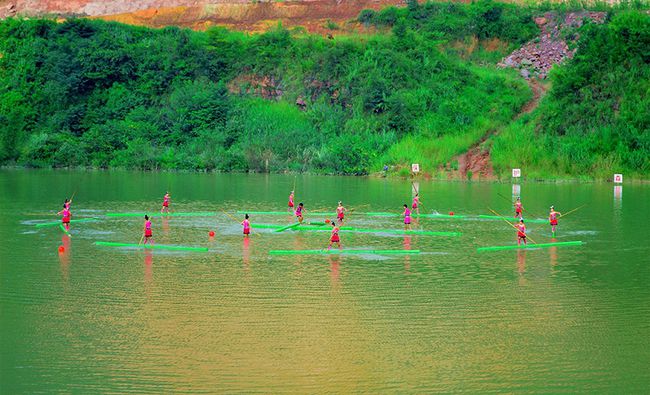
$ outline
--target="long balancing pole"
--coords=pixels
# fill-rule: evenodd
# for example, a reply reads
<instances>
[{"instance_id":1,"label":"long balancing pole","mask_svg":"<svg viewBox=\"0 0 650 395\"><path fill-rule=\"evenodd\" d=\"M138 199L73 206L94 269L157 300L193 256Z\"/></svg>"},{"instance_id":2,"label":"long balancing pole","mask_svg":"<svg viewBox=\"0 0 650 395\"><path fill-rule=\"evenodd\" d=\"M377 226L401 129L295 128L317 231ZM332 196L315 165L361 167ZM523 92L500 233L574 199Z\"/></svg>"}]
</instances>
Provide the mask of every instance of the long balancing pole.
<instances>
[{"instance_id":1,"label":"long balancing pole","mask_svg":"<svg viewBox=\"0 0 650 395\"><path fill-rule=\"evenodd\" d=\"M499 214L495 211L488 207L489 210L493 213L498 216L505 221L509 225L516 230L520 230L518 228L511 223L504 217ZM534 240L527 235L526 236L529 240L535 244L538 244Z\"/></svg>"},{"instance_id":2,"label":"long balancing pole","mask_svg":"<svg viewBox=\"0 0 650 395\"><path fill-rule=\"evenodd\" d=\"M583 204L583 205L570 211L564 214L560 215L560 218L566 217L568 215L577 211L582 208L586 206L586 204Z\"/></svg>"},{"instance_id":3,"label":"long balancing pole","mask_svg":"<svg viewBox=\"0 0 650 395\"><path fill-rule=\"evenodd\" d=\"M224 214L234 221L234 222L239 223L241 223L238 220L226 212L222 210L223 215ZM252 225L251 228L251 234L256 234L258 233L253 233L252 230Z\"/></svg>"}]
</instances>

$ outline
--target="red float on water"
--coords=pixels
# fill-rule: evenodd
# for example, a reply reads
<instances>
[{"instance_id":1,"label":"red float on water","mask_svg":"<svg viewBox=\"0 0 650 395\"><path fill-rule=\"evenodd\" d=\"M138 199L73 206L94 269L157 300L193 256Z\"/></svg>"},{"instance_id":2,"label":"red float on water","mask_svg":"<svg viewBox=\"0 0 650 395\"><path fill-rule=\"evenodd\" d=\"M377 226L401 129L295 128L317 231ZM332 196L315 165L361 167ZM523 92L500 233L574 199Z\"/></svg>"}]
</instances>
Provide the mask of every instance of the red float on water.
<instances>
[{"instance_id":1,"label":"red float on water","mask_svg":"<svg viewBox=\"0 0 650 395\"><path fill-rule=\"evenodd\" d=\"M452 212L451 210L449 213L450 216L453 216L454 214L453 210Z\"/></svg>"},{"instance_id":2,"label":"red float on water","mask_svg":"<svg viewBox=\"0 0 650 395\"><path fill-rule=\"evenodd\" d=\"M209 231L209 235L210 237L214 237L215 233L214 231Z\"/></svg>"},{"instance_id":3,"label":"red float on water","mask_svg":"<svg viewBox=\"0 0 650 395\"><path fill-rule=\"evenodd\" d=\"M63 245L61 245L58 247L58 251L60 252L64 252L65 249Z\"/></svg>"}]
</instances>

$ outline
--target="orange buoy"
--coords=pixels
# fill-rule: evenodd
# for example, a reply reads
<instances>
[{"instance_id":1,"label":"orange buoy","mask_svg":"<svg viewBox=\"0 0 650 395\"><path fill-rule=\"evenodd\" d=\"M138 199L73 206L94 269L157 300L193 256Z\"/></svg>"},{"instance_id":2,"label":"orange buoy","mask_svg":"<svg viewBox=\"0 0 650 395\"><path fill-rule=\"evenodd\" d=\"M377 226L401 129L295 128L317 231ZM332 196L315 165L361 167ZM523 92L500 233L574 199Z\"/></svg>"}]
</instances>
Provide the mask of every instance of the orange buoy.
<instances>
[{"instance_id":1,"label":"orange buoy","mask_svg":"<svg viewBox=\"0 0 650 395\"><path fill-rule=\"evenodd\" d=\"M65 251L65 249L63 245L61 245L58 247L58 251L61 253Z\"/></svg>"},{"instance_id":2,"label":"orange buoy","mask_svg":"<svg viewBox=\"0 0 650 395\"><path fill-rule=\"evenodd\" d=\"M215 233L214 231L209 231L209 235L210 237L214 237Z\"/></svg>"}]
</instances>

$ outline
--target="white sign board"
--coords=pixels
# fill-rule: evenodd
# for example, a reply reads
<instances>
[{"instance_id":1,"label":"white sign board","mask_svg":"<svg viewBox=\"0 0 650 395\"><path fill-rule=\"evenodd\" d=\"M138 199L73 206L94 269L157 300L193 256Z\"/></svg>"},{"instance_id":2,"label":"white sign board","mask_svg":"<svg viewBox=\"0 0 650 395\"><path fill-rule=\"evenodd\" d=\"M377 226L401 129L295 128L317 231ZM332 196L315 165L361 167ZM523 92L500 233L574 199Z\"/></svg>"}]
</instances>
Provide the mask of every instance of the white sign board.
<instances>
[{"instance_id":1,"label":"white sign board","mask_svg":"<svg viewBox=\"0 0 650 395\"><path fill-rule=\"evenodd\" d=\"M623 181L623 175L621 174L614 174L614 178L613 179L614 183L622 183Z\"/></svg>"},{"instance_id":2,"label":"white sign board","mask_svg":"<svg viewBox=\"0 0 650 395\"><path fill-rule=\"evenodd\" d=\"M420 169L419 164L415 163L411 165L412 169L412 172L415 173L419 173Z\"/></svg>"},{"instance_id":3,"label":"white sign board","mask_svg":"<svg viewBox=\"0 0 650 395\"><path fill-rule=\"evenodd\" d=\"M517 178L521 177L521 170L517 168L518 169L512 169L512 176L513 178Z\"/></svg>"}]
</instances>

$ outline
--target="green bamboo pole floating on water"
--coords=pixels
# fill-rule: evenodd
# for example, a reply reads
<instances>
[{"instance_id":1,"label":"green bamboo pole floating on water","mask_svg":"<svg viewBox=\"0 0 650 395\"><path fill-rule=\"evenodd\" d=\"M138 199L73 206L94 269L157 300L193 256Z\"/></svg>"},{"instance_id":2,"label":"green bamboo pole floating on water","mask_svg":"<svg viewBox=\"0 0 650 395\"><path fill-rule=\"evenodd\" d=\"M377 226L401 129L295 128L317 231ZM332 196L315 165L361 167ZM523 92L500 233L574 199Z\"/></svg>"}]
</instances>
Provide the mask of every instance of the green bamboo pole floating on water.
<instances>
[{"instance_id":1,"label":"green bamboo pole floating on water","mask_svg":"<svg viewBox=\"0 0 650 395\"><path fill-rule=\"evenodd\" d=\"M528 245L523 244L519 245L495 246L485 247L481 247L477 248L477 252L494 251L502 250L523 249L528 249L545 248L557 246L576 246L584 244L582 241L570 241L568 242L557 242Z\"/></svg>"},{"instance_id":2,"label":"green bamboo pole floating on water","mask_svg":"<svg viewBox=\"0 0 650 395\"><path fill-rule=\"evenodd\" d=\"M340 230L356 233L382 233L404 235L418 235L441 236L458 237L462 236L462 232L448 232L436 231L414 230L386 229L385 230L379 229L362 229L345 226L341 226ZM302 224L297 231L331 231L331 226L306 227ZM285 228L288 227L284 225L268 224L255 224L251 227L262 229L276 229Z\"/></svg>"},{"instance_id":3,"label":"green bamboo pole floating on water","mask_svg":"<svg viewBox=\"0 0 650 395\"><path fill-rule=\"evenodd\" d=\"M413 218L438 218L461 219L467 217L463 215L432 214L421 214L419 215L412 215ZM253 215L276 215L281 216L288 215L293 215L287 212L265 211L241 211L241 210L236 212L239 214L245 214L247 213ZM378 217L399 217L403 214L399 213L377 212L355 212L355 215L380 216ZM309 211L309 215L334 215L334 212Z\"/></svg>"},{"instance_id":4,"label":"green bamboo pole floating on water","mask_svg":"<svg viewBox=\"0 0 650 395\"><path fill-rule=\"evenodd\" d=\"M208 247L191 247L185 246L165 245L153 244L155 245L147 244L141 245L132 243L110 242L106 242L98 241L93 244L100 246L115 247L142 248L155 249L173 250L182 251L193 251L204 252L208 251Z\"/></svg>"},{"instance_id":5,"label":"green bamboo pole floating on water","mask_svg":"<svg viewBox=\"0 0 650 395\"><path fill-rule=\"evenodd\" d=\"M235 213L239 214L260 215L276 215L292 216L295 215L286 211L282 212L274 211L244 211L240 210ZM310 209L309 214L317 214L328 215L332 213L330 212L319 212L311 211Z\"/></svg>"},{"instance_id":6,"label":"green bamboo pole floating on water","mask_svg":"<svg viewBox=\"0 0 650 395\"><path fill-rule=\"evenodd\" d=\"M251 228L256 229L278 229L285 226L287 225L266 224L251 224Z\"/></svg>"},{"instance_id":7,"label":"green bamboo pole floating on water","mask_svg":"<svg viewBox=\"0 0 650 395\"><path fill-rule=\"evenodd\" d=\"M413 230L402 230L388 229L384 230L378 229L362 229L346 227L341 227L340 229L348 232L357 233L383 233L387 234L408 235L442 236L454 237L458 237L462 236L462 232L443 232L435 231ZM324 227L319 228L303 228L297 229L300 231L328 231L332 228Z\"/></svg>"},{"instance_id":8,"label":"green bamboo pole floating on water","mask_svg":"<svg viewBox=\"0 0 650 395\"><path fill-rule=\"evenodd\" d=\"M287 226L288 225L272 224L262 224L256 223L251 225L252 228L265 229L277 229L282 228ZM311 222L307 223L302 223L300 228L304 227L308 227L303 230L307 230L310 229L309 226L316 227L321 227L325 226L325 222Z\"/></svg>"},{"instance_id":9,"label":"green bamboo pole floating on water","mask_svg":"<svg viewBox=\"0 0 650 395\"><path fill-rule=\"evenodd\" d=\"M269 255L327 255L331 254L344 255L361 255L365 254L372 255L415 255L420 254L420 250L345 250L333 249L329 250L326 249L322 250L270 250Z\"/></svg>"},{"instance_id":10,"label":"green bamboo pole floating on water","mask_svg":"<svg viewBox=\"0 0 650 395\"><path fill-rule=\"evenodd\" d=\"M34 225L37 227L53 226L60 225L62 221L58 220L60 221L54 221L45 223L41 223ZM83 218L85 219L70 220L70 223L87 222L94 221L98 221L98 219L96 218Z\"/></svg>"},{"instance_id":11,"label":"green bamboo pole floating on water","mask_svg":"<svg viewBox=\"0 0 650 395\"><path fill-rule=\"evenodd\" d=\"M463 219L467 217L464 215L455 215L444 214L435 213L431 214L421 214L419 215L420 217L429 218L443 218L454 219L454 218ZM418 215L416 215L413 217L418 217Z\"/></svg>"},{"instance_id":12,"label":"green bamboo pole floating on water","mask_svg":"<svg viewBox=\"0 0 650 395\"><path fill-rule=\"evenodd\" d=\"M148 214L151 218L158 217L168 217L199 216L203 217L208 216L215 216L218 214L214 212L180 212L176 213L160 213ZM142 217L148 213L143 212L139 213L106 213L105 216L110 217Z\"/></svg>"},{"instance_id":13,"label":"green bamboo pole floating on water","mask_svg":"<svg viewBox=\"0 0 650 395\"><path fill-rule=\"evenodd\" d=\"M549 221L545 219L544 219L525 219L525 222L528 223L545 223ZM501 219L503 218L495 215L478 215L478 218L485 219Z\"/></svg>"},{"instance_id":14,"label":"green bamboo pole floating on water","mask_svg":"<svg viewBox=\"0 0 650 395\"><path fill-rule=\"evenodd\" d=\"M411 215L412 218L447 218L452 219L456 218L461 219L466 217L463 215L452 215L432 213L433 214L419 214ZM399 217L403 215L400 213L378 212L368 212L364 213L357 213L360 214L364 214L368 216L394 217Z\"/></svg>"},{"instance_id":15,"label":"green bamboo pole floating on water","mask_svg":"<svg viewBox=\"0 0 650 395\"><path fill-rule=\"evenodd\" d=\"M295 228L301 225L300 222L295 222L297 223L290 224L286 226L276 229L275 232L283 232L284 230L291 229Z\"/></svg>"},{"instance_id":16,"label":"green bamboo pole floating on water","mask_svg":"<svg viewBox=\"0 0 650 395\"><path fill-rule=\"evenodd\" d=\"M65 234L70 237L71 237L71 234L67 231L63 225L64 224L59 224L60 226L60 228L64 233Z\"/></svg>"},{"instance_id":17,"label":"green bamboo pole floating on water","mask_svg":"<svg viewBox=\"0 0 650 395\"><path fill-rule=\"evenodd\" d=\"M106 213L105 216L110 217L144 217L145 214L148 214L143 212L141 213ZM152 217L155 215L151 214L150 217Z\"/></svg>"}]
</instances>

